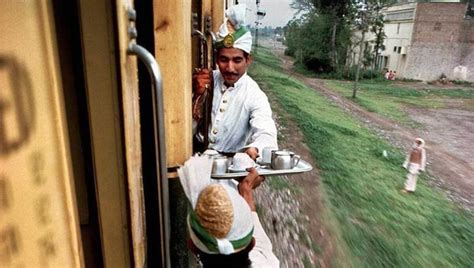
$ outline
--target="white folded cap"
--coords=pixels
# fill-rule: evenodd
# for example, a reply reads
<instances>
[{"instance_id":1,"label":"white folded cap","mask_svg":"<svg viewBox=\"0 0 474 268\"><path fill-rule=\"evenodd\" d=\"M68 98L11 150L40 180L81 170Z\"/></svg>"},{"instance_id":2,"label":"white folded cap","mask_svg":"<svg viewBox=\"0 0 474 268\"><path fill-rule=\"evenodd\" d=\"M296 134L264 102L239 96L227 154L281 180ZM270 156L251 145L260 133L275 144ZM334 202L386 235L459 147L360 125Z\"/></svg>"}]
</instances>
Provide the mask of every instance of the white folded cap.
<instances>
[{"instance_id":1,"label":"white folded cap","mask_svg":"<svg viewBox=\"0 0 474 268\"><path fill-rule=\"evenodd\" d=\"M226 19L219 29L218 36L217 47L220 48L224 47L231 48L231 47L240 49L248 53L250 53L252 45L252 37L250 31L245 27L246 21L246 13L247 9L245 4L239 4L231 7L225 11Z\"/></svg>"}]
</instances>

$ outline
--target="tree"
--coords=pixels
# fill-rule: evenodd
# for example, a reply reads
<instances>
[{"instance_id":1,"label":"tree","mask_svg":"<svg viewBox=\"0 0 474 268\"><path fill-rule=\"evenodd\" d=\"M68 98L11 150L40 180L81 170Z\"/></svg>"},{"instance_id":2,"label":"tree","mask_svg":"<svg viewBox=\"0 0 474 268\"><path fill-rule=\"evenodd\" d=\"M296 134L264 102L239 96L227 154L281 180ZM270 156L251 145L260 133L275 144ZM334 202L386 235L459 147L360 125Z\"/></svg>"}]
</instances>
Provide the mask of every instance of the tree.
<instances>
[{"instance_id":1,"label":"tree","mask_svg":"<svg viewBox=\"0 0 474 268\"><path fill-rule=\"evenodd\" d=\"M338 44L338 31L342 31L346 28L344 18L347 17L348 7L350 4L350 0L294 0L291 6L300 13L303 13L303 18L314 21L314 16L327 16L330 26L328 29L330 33L330 39L328 41L330 45L330 50L328 51L328 55L332 69L337 70L339 66L339 48L341 44Z\"/></svg>"},{"instance_id":2,"label":"tree","mask_svg":"<svg viewBox=\"0 0 474 268\"><path fill-rule=\"evenodd\" d=\"M361 32L361 40L359 52L359 58L357 64L355 82L354 82L352 98L356 98L357 86L359 78L360 70L360 66L362 61L362 57L365 51L364 49L365 35L368 32L369 28L375 28L376 30L383 31L383 19L382 10L387 7L393 4L394 0L354 0L353 5L355 11L354 16L355 20L354 20L356 28ZM383 44L383 38L380 39L376 50L378 54L379 47Z\"/></svg>"},{"instance_id":3,"label":"tree","mask_svg":"<svg viewBox=\"0 0 474 268\"><path fill-rule=\"evenodd\" d=\"M384 41L386 36L384 30L384 24L385 22L384 17L380 9L380 13L376 15L376 18L371 28L371 32L373 32L375 36L374 45L374 59L375 57L373 69L377 69L379 64L378 59L379 61L379 55L381 51L385 50Z\"/></svg>"},{"instance_id":4,"label":"tree","mask_svg":"<svg viewBox=\"0 0 474 268\"><path fill-rule=\"evenodd\" d=\"M344 17L348 15L348 13L350 1L346 0L337 0L333 1L329 0L319 0L321 10L330 15L332 23L331 32L331 51L330 55L331 59L331 65L336 68L340 67L339 66L338 55L337 51L336 38L338 26L342 21Z\"/></svg>"},{"instance_id":5,"label":"tree","mask_svg":"<svg viewBox=\"0 0 474 268\"><path fill-rule=\"evenodd\" d=\"M331 38L332 18L326 14L307 14L304 18L296 19L289 22L285 28L285 35L287 48L285 53L295 57L297 63L302 63L307 68L316 72L330 72L337 69L332 65L331 54ZM341 25L336 36L336 53L344 55L348 45L348 41L350 37L350 32Z\"/></svg>"}]
</instances>

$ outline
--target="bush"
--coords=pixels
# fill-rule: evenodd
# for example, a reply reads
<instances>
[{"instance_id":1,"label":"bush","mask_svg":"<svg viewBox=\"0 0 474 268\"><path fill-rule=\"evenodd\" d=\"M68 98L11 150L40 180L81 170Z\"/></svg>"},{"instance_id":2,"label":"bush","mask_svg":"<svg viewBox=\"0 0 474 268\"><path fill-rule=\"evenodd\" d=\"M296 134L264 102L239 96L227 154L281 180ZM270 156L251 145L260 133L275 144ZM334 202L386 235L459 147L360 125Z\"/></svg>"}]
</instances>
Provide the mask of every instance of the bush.
<instances>
[{"instance_id":1,"label":"bush","mask_svg":"<svg viewBox=\"0 0 474 268\"><path fill-rule=\"evenodd\" d=\"M304 58L302 59L302 63L309 69L316 73L329 73L333 71L333 69L330 65L329 60L323 60L316 58L312 57L310 58Z\"/></svg>"},{"instance_id":2,"label":"bush","mask_svg":"<svg viewBox=\"0 0 474 268\"><path fill-rule=\"evenodd\" d=\"M349 80L355 80L356 74L356 68L352 66L349 70L345 71L342 70L325 73L323 73L317 74L317 77L323 79L328 79ZM379 71L370 69L364 70L366 69L361 69L359 74L359 78L360 80L367 79L373 79L377 81L385 81L383 74Z\"/></svg>"},{"instance_id":3,"label":"bush","mask_svg":"<svg viewBox=\"0 0 474 268\"><path fill-rule=\"evenodd\" d=\"M451 80L450 82L454 83L452 84L461 85L469 86L473 85L473 83L468 81L460 80Z\"/></svg>"},{"instance_id":4,"label":"bush","mask_svg":"<svg viewBox=\"0 0 474 268\"><path fill-rule=\"evenodd\" d=\"M331 44L333 25L333 17L331 13L322 12L317 14L307 14L307 16L290 21L285 28L285 35L287 48L285 55L296 56L296 59L301 61L308 69L318 73L325 72L332 72L335 68L331 62L331 54L332 48ZM348 25L344 23L338 23L336 34L336 55L345 55L349 44L351 33ZM344 65L344 58L340 56L338 61Z\"/></svg>"},{"instance_id":5,"label":"bush","mask_svg":"<svg viewBox=\"0 0 474 268\"><path fill-rule=\"evenodd\" d=\"M295 57L295 48L293 48L287 47L284 52L284 54L288 56Z\"/></svg>"}]
</instances>

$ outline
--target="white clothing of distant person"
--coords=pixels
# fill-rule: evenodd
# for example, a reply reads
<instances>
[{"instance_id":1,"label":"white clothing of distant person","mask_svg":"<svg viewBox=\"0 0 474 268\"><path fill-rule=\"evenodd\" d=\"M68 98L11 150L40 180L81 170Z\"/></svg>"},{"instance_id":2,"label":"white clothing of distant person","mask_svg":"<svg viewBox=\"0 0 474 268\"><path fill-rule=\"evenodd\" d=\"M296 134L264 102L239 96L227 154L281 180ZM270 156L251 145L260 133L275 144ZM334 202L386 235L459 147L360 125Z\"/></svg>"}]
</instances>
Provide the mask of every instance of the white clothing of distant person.
<instances>
[{"instance_id":1,"label":"white clothing of distant person","mask_svg":"<svg viewBox=\"0 0 474 268\"><path fill-rule=\"evenodd\" d=\"M405 190L408 192L413 192L416 190L417 178L420 171L425 171L426 161L426 153L424 147L423 149L425 143L423 139L417 138L414 143L410 152L407 156L405 161L402 166L407 169L408 172L406 181L405 182Z\"/></svg>"}]
</instances>

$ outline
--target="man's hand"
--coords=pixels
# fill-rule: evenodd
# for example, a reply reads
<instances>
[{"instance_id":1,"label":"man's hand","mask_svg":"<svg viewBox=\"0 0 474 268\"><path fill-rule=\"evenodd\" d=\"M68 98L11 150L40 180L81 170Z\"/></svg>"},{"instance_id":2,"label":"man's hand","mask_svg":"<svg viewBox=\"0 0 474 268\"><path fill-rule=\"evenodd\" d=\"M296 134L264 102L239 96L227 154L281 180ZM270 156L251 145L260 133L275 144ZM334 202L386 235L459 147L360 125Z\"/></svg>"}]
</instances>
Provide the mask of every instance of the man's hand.
<instances>
[{"instance_id":1,"label":"man's hand","mask_svg":"<svg viewBox=\"0 0 474 268\"><path fill-rule=\"evenodd\" d=\"M241 184L250 187L252 190L258 187L265 179L265 177L264 176L260 176L255 168L248 168L247 170L249 173L244 179L240 181L239 185Z\"/></svg>"},{"instance_id":2,"label":"man's hand","mask_svg":"<svg viewBox=\"0 0 474 268\"><path fill-rule=\"evenodd\" d=\"M249 148L244 152L247 153L255 162L258 156L259 156L258 151L259 150L255 147L251 147Z\"/></svg>"},{"instance_id":3,"label":"man's hand","mask_svg":"<svg viewBox=\"0 0 474 268\"><path fill-rule=\"evenodd\" d=\"M195 96L199 96L203 94L204 92L205 91L211 88L212 84L211 72L207 69L196 69L194 74L193 75L193 88Z\"/></svg>"}]
</instances>

